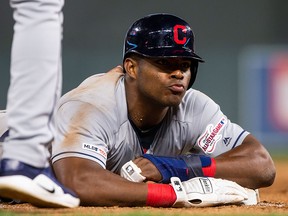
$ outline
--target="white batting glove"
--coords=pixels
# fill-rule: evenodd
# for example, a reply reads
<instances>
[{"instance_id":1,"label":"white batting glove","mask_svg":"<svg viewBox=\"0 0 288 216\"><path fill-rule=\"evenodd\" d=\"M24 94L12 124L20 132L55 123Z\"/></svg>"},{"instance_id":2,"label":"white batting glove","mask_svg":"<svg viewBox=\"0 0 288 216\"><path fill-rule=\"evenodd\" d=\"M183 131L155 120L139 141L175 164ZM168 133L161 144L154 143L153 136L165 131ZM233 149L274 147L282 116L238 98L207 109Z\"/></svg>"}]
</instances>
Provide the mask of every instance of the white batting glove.
<instances>
[{"instance_id":1,"label":"white batting glove","mask_svg":"<svg viewBox=\"0 0 288 216\"><path fill-rule=\"evenodd\" d=\"M174 203L173 207L205 207L221 205L226 204L236 204L248 199L247 191L242 187L236 183L231 181L220 179L213 178L209 177L196 177L182 183L178 177L171 177L171 184L175 191L177 198L176 202Z\"/></svg>"},{"instance_id":2,"label":"white batting glove","mask_svg":"<svg viewBox=\"0 0 288 216\"><path fill-rule=\"evenodd\" d=\"M120 174L122 177L130 181L135 182L142 182L147 178L140 174L142 172L140 168L132 161L130 159L130 161L124 164L121 169Z\"/></svg>"}]
</instances>

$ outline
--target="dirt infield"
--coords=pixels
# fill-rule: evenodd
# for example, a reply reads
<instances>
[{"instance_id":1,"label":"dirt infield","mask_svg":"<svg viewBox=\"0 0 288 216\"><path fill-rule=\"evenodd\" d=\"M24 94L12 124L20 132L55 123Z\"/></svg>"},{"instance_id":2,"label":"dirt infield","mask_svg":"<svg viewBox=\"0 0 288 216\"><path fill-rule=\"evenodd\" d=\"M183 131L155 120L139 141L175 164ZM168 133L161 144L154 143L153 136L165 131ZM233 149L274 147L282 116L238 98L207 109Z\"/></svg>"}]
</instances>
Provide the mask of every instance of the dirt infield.
<instances>
[{"instance_id":1,"label":"dirt infield","mask_svg":"<svg viewBox=\"0 0 288 216\"><path fill-rule=\"evenodd\" d=\"M73 209L42 209L36 208L28 204L18 204L16 205L0 204L0 215L77 215L130 215L145 216L186 215L238 215L288 215L288 159L282 160L284 159L275 161L277 172L276 180L272 186L268 188L260 189L260 203L254 206L225 206L206 208L177 209L171 208L156 208L144 207L130 208L108 207L81 207Z\"/></svg>"}]
</instances>

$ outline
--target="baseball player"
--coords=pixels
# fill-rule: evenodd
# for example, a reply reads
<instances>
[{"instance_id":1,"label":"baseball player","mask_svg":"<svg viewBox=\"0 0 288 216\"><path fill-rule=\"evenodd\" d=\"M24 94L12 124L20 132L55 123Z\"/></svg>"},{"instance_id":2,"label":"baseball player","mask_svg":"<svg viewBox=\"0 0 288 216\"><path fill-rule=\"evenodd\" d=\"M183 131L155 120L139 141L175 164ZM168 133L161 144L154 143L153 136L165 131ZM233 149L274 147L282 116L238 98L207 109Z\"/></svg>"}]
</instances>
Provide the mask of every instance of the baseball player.
<instances>
[{"instance_id":1,"label":"baseball player","mask_svg":"<svg viewBox=\"0 0 288 216\"><path fill-rule=\"evenodd\" d=\"M37 206L46 207L75 207L79 205L79 199L74 193L67 189L56 180L50 167L49 160L50 155L48 147L53 138L52 114L56 102L59 98L61 93L61 50L62 28L62 9L64 2L63 0L38 0L28 1L10 0L10 4L13 10L13 15L15 22L12 48L11 55L11 79L8 93L7 106L7 112L0 112L0 118L2 121L0 128L0 142L3 142L3 154L0 163L0 197L9 198L29 202Z\"/></svg>"},{"instance_id":2,"label":"baseball player","mask_svg":"<svg viewBox=\"0 0 288 216\"><path fill-rule=\"evenodd\" d=\"M73 189L81 199L81 205L108 206L150 206L171 207L211 206L222 204L243 202L248 198L244 188L255 189L272 185L275 175L275 169L270 155L256 138L237 124L231 122L214 101L202 92L191 88L195 80L198 66L204 60L194 53L194 36L191 28L187 22L180 18L169 14L152 14L136 21L128 30L124 44L123 66L118 66L107 73L99 74L87 78L84 82L61 98L55 114L56 137L52 147L52 161L57 178L65 185Z\"/></svg>"},{"instance_id":3,"label":"baseball player","mask_svg":"<svg viewBox=\"0 0 288 216\"><path fill-rule=\"evenodd\" d=\"M60 99L55 115L56 137L52 147L52 161L57 178L65 185L73 189L81 199L81 205L104 206L147 206L176 207L209 206L246 201L248 195L243 187L254 189L271 185L275 176L275 169L270 155L257 139L238 125L232 122L222 112L217 104L202 92L191 88L195 80L198 66L204 60L194 53L194 35L188 23L181 18L168 14L153 14L138 20L128 29L124 44L123 67L118 66L107 73L91 76L76 88L69 92Z\"/></svg>"}]
</instances>

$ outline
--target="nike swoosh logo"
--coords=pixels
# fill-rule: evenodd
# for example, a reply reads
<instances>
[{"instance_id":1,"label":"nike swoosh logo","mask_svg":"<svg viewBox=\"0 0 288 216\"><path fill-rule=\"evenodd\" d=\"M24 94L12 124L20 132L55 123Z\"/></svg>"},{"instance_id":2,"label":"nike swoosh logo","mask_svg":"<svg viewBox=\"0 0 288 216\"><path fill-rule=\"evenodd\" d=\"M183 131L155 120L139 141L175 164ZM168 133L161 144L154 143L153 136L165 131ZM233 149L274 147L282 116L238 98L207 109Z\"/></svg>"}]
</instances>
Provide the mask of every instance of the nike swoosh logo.
<instances>
[{"instance_id":1,"label":"nike swoosh logo","mask_svg":"<svg viewBox=\"0 0 288 216\"><path fill-rule=\"evenodd\" d=\"M53 189L49 189L39 184L37 185L39 186L45 190L50 193L55 193L55 189L53 186Z\"/></svg>"}]
</instances>

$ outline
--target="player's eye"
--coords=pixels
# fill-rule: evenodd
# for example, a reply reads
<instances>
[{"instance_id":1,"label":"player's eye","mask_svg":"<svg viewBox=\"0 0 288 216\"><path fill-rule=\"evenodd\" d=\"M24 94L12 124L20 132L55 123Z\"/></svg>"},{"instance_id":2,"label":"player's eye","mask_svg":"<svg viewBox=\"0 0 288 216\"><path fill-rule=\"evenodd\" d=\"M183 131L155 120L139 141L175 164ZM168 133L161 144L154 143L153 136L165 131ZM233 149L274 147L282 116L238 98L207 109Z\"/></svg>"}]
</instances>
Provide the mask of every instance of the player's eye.
<instances>
[{"instance_id":1,"label":"player's eye","mask_svg":"<svg viewBox=\"0 0 288 216\"><path fill-rule=\"evenodd\" d=\"M170 64L168 60L164 59L159 59L155 62L159 65L164 66L169 66Z\"/></svg>"},{"instance_id":2,"label":"player's eye","mask_svg":"<svg viewBox=\"0 0 288 216\"><path fill-rule=\"evenodd\" d=\"M184 62L180 64L180 66L181 70L185 71L189 69L191 66L191 62Z\"/></svg>"}]
</instances>

